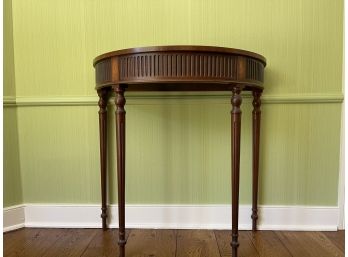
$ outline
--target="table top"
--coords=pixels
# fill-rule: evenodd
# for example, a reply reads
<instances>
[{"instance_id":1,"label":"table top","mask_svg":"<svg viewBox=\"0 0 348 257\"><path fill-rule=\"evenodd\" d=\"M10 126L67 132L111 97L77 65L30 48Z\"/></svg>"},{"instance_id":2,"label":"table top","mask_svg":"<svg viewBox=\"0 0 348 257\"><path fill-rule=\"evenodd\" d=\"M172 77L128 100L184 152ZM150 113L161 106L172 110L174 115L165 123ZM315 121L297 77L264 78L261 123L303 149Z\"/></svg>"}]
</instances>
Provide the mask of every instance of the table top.
<instances>
[{"instance_id":1,"label":"table top","mask_svg":"<svg viewBox=\"0 0 348 257\"><path fill-rule=\"evenodd\" d=\"M242 85L244 90L263 89L264 68L266 65L266 59L261 55L252 52L239 49L211 46L201 46L179 45L177 46L158 46L134 48L125 49L106 53L95 58L93 62L96 72L96 90L118 84L126 84L129 91L229 91L237 85Z\"/></svg>"}]
</instances>

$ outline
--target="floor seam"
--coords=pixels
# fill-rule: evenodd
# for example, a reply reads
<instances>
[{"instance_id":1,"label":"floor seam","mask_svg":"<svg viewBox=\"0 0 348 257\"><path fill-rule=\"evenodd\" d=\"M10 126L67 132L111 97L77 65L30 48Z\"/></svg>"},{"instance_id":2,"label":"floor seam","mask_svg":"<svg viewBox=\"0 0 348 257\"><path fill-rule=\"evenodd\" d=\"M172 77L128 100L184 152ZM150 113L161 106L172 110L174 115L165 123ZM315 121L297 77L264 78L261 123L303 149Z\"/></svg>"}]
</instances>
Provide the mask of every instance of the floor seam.
<instances>
[{"instance_id":1,"label":"floor seam","mask_svg":"<svg viewBox=\"0 0 348 257\"><path fill-rule=\"evenodd\" d=\"M272 231L276 236L277 238L285 248L289 254L293 257L293 256L289 249L288 248L278 235L278 234L273 231Z\"/></svg>"},{"instance_id":2,"label":"floor seam","mask_svg":"<svg viewBox=\"0 0 348 257\"><path fill-rule=\"evenodd\" d=\"M216 231L214 229L213 231L215 240L218 248L220 257L223 257L221 253L221 250L219 245L218 242L216 235Z\"/></svg>"},{"instance_id":3,"label":"floor seam","mask_svg":"<svg viewBox=\"0 0 348 257\"><path fill-rule=\"evenodd\" d=\"M98 231L95 231L95 234L88 243L83 251L80 256L80 257L83 256L86 251L93 240L97 235L98 233Z\"/></svg>"},{"instance_id":4,"label":"floor seam","mask_svg":"<svg viewBox=\"0 0 348 257\"><path fill-rule=\"evenodd\" d=\"M176 242L175 253L175 257L177 257L177 253L178 247L177 248L178 242L178 237L177 239L178 235L178 231L176 228L175 233Z\"/></svg>"},{"instance_id":5,"label":"floor seam","mask_svg":"<svg viewBox=\"0 0 348 257\"><path fill-rule=\"evenodd\" d=\"M258 249L254 243L254 242L251 237L250 235L252 235L250 234L254 232L248 231L247 236L251 242L259 257L261 257L261 255ZM257 233L256 231L255 233Z\"/></svg>"}]
</instances>

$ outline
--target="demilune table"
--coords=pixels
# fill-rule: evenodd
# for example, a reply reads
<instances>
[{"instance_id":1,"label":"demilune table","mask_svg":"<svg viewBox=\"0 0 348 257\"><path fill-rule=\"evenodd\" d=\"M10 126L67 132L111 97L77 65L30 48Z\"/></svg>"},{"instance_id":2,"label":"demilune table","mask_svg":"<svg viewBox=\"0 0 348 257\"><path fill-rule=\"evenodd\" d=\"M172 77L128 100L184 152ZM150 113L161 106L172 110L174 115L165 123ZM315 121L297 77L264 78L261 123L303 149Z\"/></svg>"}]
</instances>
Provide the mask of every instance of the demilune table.
<instances>
[{"instance_id":1,"label":"demilune table","mask_svg":"<svg viewBox=\"0 0 348 257\"><path fill-rule=\"evenodd\" d=\"M111 91L115 92L116 118L117 170L118 186L119 238L120 257L124 257L126 240L125 233L125 112L124 106L126 102L124 94L126 91L231 91L231 152L232 170L231 174L232 186L232 256L237 257L238 239L239 180L240 168L241 105L242 101L241 91L251 91L253 97L252 126L252 172L253 176L252 183L252 228L255 232L258 215L257 210L259 162L260 119L261 113L260 109L261 103L260 99L263 89L263 78L266 59L261 55L248 51L230 48L206 46L163 46L132 48L106 53L95 58L93 63L96 71L96 88L99 98L100 155L101 161L102 228L107 229L106 177L107 159L107 104Z\"/></svg>"}]
</instances>

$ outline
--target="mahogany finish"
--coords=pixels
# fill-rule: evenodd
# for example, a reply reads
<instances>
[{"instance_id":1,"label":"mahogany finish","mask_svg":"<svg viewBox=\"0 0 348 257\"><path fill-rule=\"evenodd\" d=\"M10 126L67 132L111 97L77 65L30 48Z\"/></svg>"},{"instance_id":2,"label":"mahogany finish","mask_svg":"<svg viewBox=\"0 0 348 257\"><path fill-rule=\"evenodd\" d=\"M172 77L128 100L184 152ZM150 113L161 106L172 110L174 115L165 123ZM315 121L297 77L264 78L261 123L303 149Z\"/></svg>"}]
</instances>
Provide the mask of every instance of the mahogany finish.
<instances>
[{"instance_id":1,"label":"mahogany finish","mask_svg":"<svg viewBox=\"0 0 348 257\"><path fill-rule=\"evenodd\" d=\"M99 96L99 100L98 104L100 109L99 110L99 122L100 144L100 154L101 176L101 184L102 212L101 216L102 220L102 227L105 231L107 228L106 220L107 218L107 203L106 205L107 200L106 198L107 194L106 189L107 163L107 113L108 91L105 87L97 91Z\"/></svg>"},{"instance_id":2,"label":"mahogany finish","mask_svg":"<svg viewBox=\"0 0 348 257\"><path fill-rule=\"evenodd\" d=\"M241 111L240 106L242 102L241 91L252 91L254 99L253 104L254 108L253 113L253 201L252 210L253 230L256 231L258 186L259 147L260 127L260 109L261 103L260 99L263 88L264 68L266 64L266 59L258 54L243 50L221 47L199 46L160 46L158 47L147 47L126 49L107 53L96 57L93 62L96 72L96 89L100 98L99 108L101 171L103 228L106 228L106 110L107 95L113 88L115 93L116 117L117 168L118 182L119 235L120 257L124 257L126 240L125 233L125 111L124 107L126 102L124 95L126 89L130 91L230 91L232 95L231 102L232 106L231 117L231 141L232 147L231 151L232 167L231 177L232 183L232 256L237 257L238 239L239 176L240 172L240 151Z\"/></svg>"},{"instance_id":3,"label":"mahogany finish","mask_svg":"<svg viewBox=\"0 0 348 257\"><path fill-rule=\"evenodd\" d=\"M231 148L232 170L232 218L232 239L231 243L232 249L232 257L237 257L237 249L239 245L238 240L238 224L239 202L239 187L240 163L240 147L241 125L241 116L242 112L240 108L242 102L242 98L240 94L243 88L242 86L236 86L233 90L233 95L231 99L232 108L231 115Z\"/></svg>"},{"instance_id":4,"label":"mahogany finish","mask_svg":"<svg viewBox=\"0 0 348 257\"><path fill-rule=\"evenodd\" d=\"M252 102L254 108L252 112L252 157L253 163L252 170L253 168L252 179L253 188L252 193L252 216L251 214L252 222L252 231L256 231L257 227L258 211L257 207L258 195L258 187L259 165L259 155L260 133L260 129L261 111L260 109L261 105L261 101L260 96L261 98L262 91L253 91L253 104Z\"/></svg>"},{"instance_id":5,"label":"mahogany finish","mask_svg":"<svg viewBox=\"0 0 348 257\"><path fill-rule=\"evenodd\" d=\"M124 96L125 86L121 85L115 85L114 90L116 95L115 100L116 109L115 113L116 119L116 134L117 156L117 167L118 189L118 200L119 222L119 239L118 243L120 248L120 256L125 256L125 246L126 242L125 235L125 115L126 113L124 107L126 101Z\"/></svg>"},{"instance_id":6,"label":"mahogany finish","mask_svg":"<svg viewBox=\"0 0 348 257\"><path fill-rule=\"evenodd\" d=\"M160 90L179 91L183 90L190 91L204 90L217 91L231 91L234 84L245 84L245 90L252 90L256 88L262 88L265 63L265 58L257 54L242 50L227 48L216 47L190 46L164 46L162 47L150 47L129 49L112 52L99 56L94 60L94 64L96 71L96 88L109 87L116 84L127 84L130 91Z\"/></svg>"}]
</instances>

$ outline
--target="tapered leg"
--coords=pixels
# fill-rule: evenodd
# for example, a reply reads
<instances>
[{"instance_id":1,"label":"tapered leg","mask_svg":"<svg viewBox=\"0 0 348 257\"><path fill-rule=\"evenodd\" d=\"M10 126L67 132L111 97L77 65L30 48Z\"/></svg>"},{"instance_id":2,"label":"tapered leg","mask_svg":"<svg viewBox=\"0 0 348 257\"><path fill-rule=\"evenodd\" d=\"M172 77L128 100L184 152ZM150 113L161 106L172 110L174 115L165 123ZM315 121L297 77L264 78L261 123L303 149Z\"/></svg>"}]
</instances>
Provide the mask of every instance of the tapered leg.
<instances>
[{"instance_id":1,"label":"tapered leg","mask_svg":"<svg viewBox=\"0 0 348 257\"><path fill-rule=\"evenodd\" d=\"M120 253L119 257L125 257L125 246L126 242L125 235L125 116L126 112L125 111L124 106L126 102L124 95L125 89L125 85L115 85L114 90L116 95L115 100L116 110L115 114L116 118L116 134L117 156L117 167L118 189L118 202L119 224L119 241L118 241Z\"/></svg>"},{"instance_id":2,"label":"tapered leg","mask_svg":"<svg viewBox=\"0 0 348 257\"><path fill-rule=\"evenodd\" d=\"M251 214L252 222L252 230L255 231L257 230L258 208L257 209L258 193L258 188L259 166L259 153L260 131L260 125L261 111L260 109L261 105L261 101L260 96L261 98L262 91L253 91L253 101L252 124L252 157L253 161L252 172L253 176L252 183L252 216Z\"/></svg>"},{"instance_id":3,"label":"tapered leg","mask_svg":"<svg viewBox=\"0 0 348 257\"><path fill-rule=\"evenodd\" d=\"M107 198L106 190L107 164L107 111L108 93L108 89L103 89L98 90L99 100L98 104L99 106L99 122L100 144L100 154L101 176L101 190L102 206L101 211L102 209L101 219L102 217L102 224L103 230L107 230L106 218L107 220L107 202L106 204Z\"/></svg>"},{"instance_id":4,"label":"tapered leg","mask_svg":"<svg viewBox=\"0 0 348 257\"><path fill-rule=\"evenodd\" d=\"M237 250L239 245L238 240L238 220L239 198L239 185L240 163L240 146L241 124L241 111L240 106L242 102L241 93L242 88L236 86L233 90L233 95L231 101L232 106L231 117L231 141L232 173L232 240L231 244L232 248L232 257L237 257Z\"/></svg>"}]
</instances>

